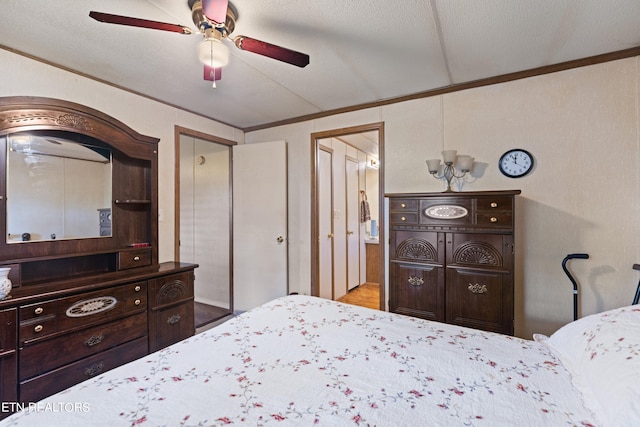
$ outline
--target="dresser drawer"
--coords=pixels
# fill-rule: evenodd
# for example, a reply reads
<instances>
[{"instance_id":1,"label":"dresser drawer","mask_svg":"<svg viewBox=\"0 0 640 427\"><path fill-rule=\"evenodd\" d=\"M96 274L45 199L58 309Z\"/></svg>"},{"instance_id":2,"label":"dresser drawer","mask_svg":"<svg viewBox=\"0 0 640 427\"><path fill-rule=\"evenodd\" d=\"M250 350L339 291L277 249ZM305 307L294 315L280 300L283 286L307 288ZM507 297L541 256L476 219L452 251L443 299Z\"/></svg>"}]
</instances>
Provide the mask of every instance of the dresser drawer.
<instances>
[{"instance_id":1,"label":"dresser drawer","mask_svg":"<svg viewBox=\"0 0 640 427\"><path fill-rule=\"evenodd\" d=\"M20 307L20 343L25 343L81 329L137 312L145 311L147 306L147 289L146 282L136 282L120 286L24 306Z\"/></svg>"},{"instance_id":2,"label":"dresser drawer","mask_svg":"<svg viewBox=\"0 0 640 427\"><path fill-rule=\"evenodd\" d=\"M118 253L118 269L122 270L140 267L147 266L151 265L151 248L143 248L134 250L122 251Z\"/></svg>"},{"instance_id":3,"label":"dresser drawer","mask_svg":"<svg viewBox=\"0 0 640 427\"><path fill-rule=\"evenodd\" d=\"M36 402L47 396L58 392L78 383L103 373L111 369L147 355L147 338L143 337L87 358L78 361L40 376L21 382L20 387L20 400L24 402Z\"/></svg>"},{"instance_id":4,"label":"dresser drawer","mask_svg":"<svg viewBox=\"0 0 640 427\"><path fill-rule=\"evenodd\" d=\"M389 211L416 211L418 208L418 200L414 199L390 199L389 204Z\"/></svg>"},{"instance_id":5,"label":"dresser drawer","mask_svg":"<svg viewBox=\"0 0 640 427\"><path fill-rule=\"evenodd\" d=\"M174 304L191 299L193 299L193 272L184 272L182 273L165 276L157 279L149 280L149 292L150 304L151 308Z\"/></svg>"},{"instance_id":6,"label":"dresser drawer","mask_svg":"<svg viewBox=\"0 0 640 427\"><path fill-rule=\"evenodd\" d=\"M477 210L482 211L486 210L491 211L499 210L502 211L511 211L513 208L512 198L506 197L503 198L497 197L493 198L477 198L476 203Z\"/></svg>"},{"instance_id":7,"label":"dresser drawer","mask_svg":"<svg viewBox=\"0 0 640 427\"><path fill-rule=\"evenodd\" d=\"M478 212L476 216L477 218L477 225L480 226L504 227L511 228L513 219L512 212L503 212L497 211L495 212Z\"/></svg>"},{"instance_id":8,"label":"dresser drawer","mask_svg":"<svg viewBox=\"0 0 640 427\"><path fill-rule=\"evenodd\" d=\"M418 223L418 212L411 213L413 212L398 213L390 212L389 215L390 225L414 224Z\"/></svg>"},{"instance_id":9,"label":"dresser drawer","mask_svg":"<svg viewBox=\"0 0 640 427\"><path fill-rule=\"evenodd\" d=\"M140 337L145 337L147 333L147 313L143 312L129 317L48 340L42 341L30 346L26 346L20 350L20 360L21 368L20 373L21 381L68 364Z\"/></svg>"}]
</instances>

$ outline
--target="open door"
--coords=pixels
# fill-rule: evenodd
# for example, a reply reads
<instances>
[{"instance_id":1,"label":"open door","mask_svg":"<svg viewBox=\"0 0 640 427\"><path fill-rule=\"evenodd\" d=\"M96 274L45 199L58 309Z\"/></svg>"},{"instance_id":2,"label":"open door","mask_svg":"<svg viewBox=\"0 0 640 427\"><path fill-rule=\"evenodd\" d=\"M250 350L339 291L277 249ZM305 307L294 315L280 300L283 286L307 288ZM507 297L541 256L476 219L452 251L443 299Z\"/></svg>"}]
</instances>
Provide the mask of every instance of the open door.
<instances>
[{"instance_id":1,"label":"open door","mask_svg":"<svg viewBox=\"0 0 640 427\"><path fill-rule=\"evenodd\" d=\"M346 250L347 260L347 292L360 285L360 266L361 262L360 255L360 203L359 166L358 159L347 157L345 163L345 175L346 217L346 238L347 246Z\"/></svg>"},{"instance_id":2,"label":"open door","mask_svg":"<svg viewBox=\"0 0 640 427\"><path fill-rule=\"evenodd\" d=\"M233 147L233 191L234 287L234 312L245 311L288 293L288 268L287 207L287 153L285 140L261 143L237 145Z\"/></svg>"}]
</instances>

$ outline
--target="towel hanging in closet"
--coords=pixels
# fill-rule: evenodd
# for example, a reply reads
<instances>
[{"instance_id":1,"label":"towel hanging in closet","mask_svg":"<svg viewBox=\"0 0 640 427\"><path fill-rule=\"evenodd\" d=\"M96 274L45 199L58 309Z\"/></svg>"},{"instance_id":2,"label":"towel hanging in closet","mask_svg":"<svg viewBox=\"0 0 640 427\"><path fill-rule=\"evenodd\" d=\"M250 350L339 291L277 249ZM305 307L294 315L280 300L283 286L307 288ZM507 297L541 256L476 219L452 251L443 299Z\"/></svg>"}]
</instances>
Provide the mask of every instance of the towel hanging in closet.
<instances>
[{"instance_id":1,"label":"towel hanging in closet","mask_svg":"<svg viewBox=\"0 0 640 427\"><path fill-rule=\"evenodd\" d=\"M371 219L370 212L370 207L367 198L367 196L365 191L360 191L362 197L360 213L360 222L363 223Z\"/></svg>"}]
</instances>

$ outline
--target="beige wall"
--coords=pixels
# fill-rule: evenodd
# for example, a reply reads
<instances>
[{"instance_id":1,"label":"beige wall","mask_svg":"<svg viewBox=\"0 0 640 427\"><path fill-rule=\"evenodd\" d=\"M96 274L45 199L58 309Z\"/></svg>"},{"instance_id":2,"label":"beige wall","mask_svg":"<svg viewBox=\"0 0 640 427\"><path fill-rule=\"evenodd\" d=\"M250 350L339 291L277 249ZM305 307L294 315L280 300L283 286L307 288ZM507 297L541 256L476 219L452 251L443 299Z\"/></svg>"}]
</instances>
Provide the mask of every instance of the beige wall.
<instances>
[{"instance_id":1,"label":"beige wall","mask_svg":"<svg viewBox=\"0 0 640 427\"><path fill-rule=\"evenodd\" d=\"M310 133L381 121L385 122L385 148L382 163L385 175L385 192L430 192L443 190L441 184L427 174L424 159L438 157L441 149L455 149L473 156L487 167L482 177L464 186L463 191L521 189L523 194L517 200L516 335L530 338L533 332L550 333L573 318L572 287L561 267L561 261L567 253L584 252L591 254L591 259L571 261L570 267L581 284L581 316L631 303L639 276L631 267L640 261L640 158L638 103L638 57L543 76L343 114L249 133L245 137L247 143L281 138L289 142L289 163L298 170L299 183L290 194L290 205L295 207L296 227L290 227L291 253L308 255L310 245ZM498 171L497 160L504 151L515 147L525 148L535 155L536 168L528 177L513 180L503 177ZM291 290L309 293L309 258L304 256L291 263Z\"/></svg>"},{"instance_id":2,"label":"beige wall","mask_svg":"<svg viewBox=\"0 0 640 427\"><path fill-rule=\"evenodd\" d=\"M427 174L424 159L438 157L442 148L453 148L473 156L487 167L483 177L464 187L464 191L483 190L522 189L517 216L516 334L530 338L532 332L550 333L572 319L572 288L559 263L570 252L588 252L592 259L573 261L572 268L582 285L582 315L630 303L639 278L632 265L640 261L640 156L638 103L640 78L637 57L503 84L343 114L244 134L239 130L43 64L0 49L3 77L0 81L0 96L25 95L54 97L84 104L117 118L139 132L160 138L159 206L163 213L160 229L160 260L173 259L174 231L174 124L240 142L287 140L289 161L289 273L290 290L309 293L311 233L310 214L311 148L310 133L382 121L385 125L385 150L383 162L386 192L441 191L441 185ZM505 178L497 171L497 160L502 153L512 147L524 147L533 153L538 165L531 175L515 181Z\"/></svg>"}]
</instances>

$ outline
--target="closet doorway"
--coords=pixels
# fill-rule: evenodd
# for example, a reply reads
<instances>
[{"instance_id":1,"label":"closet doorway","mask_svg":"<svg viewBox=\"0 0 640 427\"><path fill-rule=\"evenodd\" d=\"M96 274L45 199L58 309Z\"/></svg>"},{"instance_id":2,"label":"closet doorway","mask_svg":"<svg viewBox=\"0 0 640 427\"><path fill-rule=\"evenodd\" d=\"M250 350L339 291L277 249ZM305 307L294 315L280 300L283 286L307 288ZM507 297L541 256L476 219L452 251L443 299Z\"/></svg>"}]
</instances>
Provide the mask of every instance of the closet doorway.
<instances>
[{"instance_id":1,"label":"closet doorway","mask_svg":"<svg viewBox=\"0 0 640 427\"><path fill-rule=\"evenodd\" d=\"M176 158L175 189L175 234L175 256L178 261L191 262L200 265L196 270L194 288L196 329L231 314L233 305L232 283L233 261L232 238L232 147L236 142L180 127L175 127Z\"/></svg>"},{"instance_id":2,"label":"closet doorway","mask_svg":"<svg viewBox=\"0 0 640 427\"><path fill-rule=\"evenodd\" d=\"M335 300L349 299L350 295L367 290L368 297L372 289L376 290L378 301L376 308L385 309L384 268L383 232L383 172L379 165L383 163L384 124L380 122L366 125L320 132L311 134L312 156L312 190L311 227L312 231L311 294ZM362 204L363 200L368 202L367 217Z\"/></svg>"}]
</instances>

